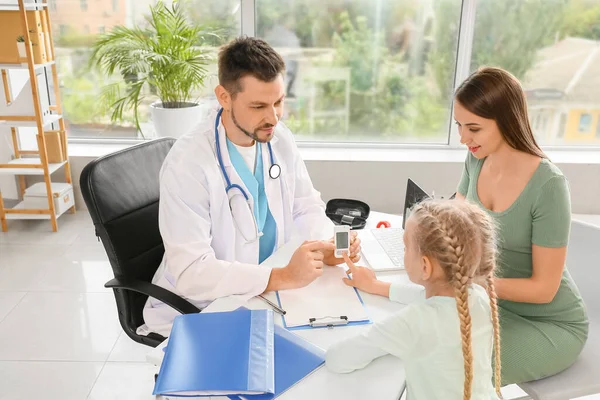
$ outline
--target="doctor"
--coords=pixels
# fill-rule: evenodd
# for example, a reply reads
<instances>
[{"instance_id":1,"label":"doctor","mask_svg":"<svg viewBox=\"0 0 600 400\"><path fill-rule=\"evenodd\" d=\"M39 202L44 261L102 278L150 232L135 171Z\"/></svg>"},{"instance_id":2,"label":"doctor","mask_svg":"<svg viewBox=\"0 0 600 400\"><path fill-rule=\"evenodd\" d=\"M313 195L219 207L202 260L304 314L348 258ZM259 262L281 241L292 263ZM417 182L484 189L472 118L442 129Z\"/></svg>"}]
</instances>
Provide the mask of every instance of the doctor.
<instances>
[{"instance_id":1,"label":"doctor","mask_svg":"<svg viewBox=\"0 0 600 400\"><path fill-rule=\"evenodd\" d=\"M332 239L333 225L324 212L324 203L313 186L290 131L280 121L284 105L284 61L264 40L243 37L234 40L222 48L218 56L219 82L215 92L219 105L205 114L201 123L177 141L167 156L160 173L160 196L159 225L165 248L164 258L152 282L176 293L201 308L217 298L232 295L255 296L267 291L304 287L321 275L323 265L336 265L344 261L334 257ZM146 325L137 329L140 334L151 332L168 335L174 318L178 313L160 301L149 297L143 313ZM293 234L307 240L297 249L286 267L273 269L257 265L291 239ZM359 259L360 242L354 233L349 256Z\"/></svg>"}]
</instances>

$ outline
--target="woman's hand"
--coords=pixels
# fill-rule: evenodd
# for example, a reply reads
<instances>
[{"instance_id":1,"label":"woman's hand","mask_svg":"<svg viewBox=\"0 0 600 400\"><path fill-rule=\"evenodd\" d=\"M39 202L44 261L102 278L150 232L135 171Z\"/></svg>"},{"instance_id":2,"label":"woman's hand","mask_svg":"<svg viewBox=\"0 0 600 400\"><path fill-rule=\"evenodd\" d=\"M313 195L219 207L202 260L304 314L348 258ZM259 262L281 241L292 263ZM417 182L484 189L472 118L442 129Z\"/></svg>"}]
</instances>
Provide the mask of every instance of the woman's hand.
<instances>
[{"instance_id":1,"label":"woman's hand","mask_svg":"<svg viewBox=\"0 0 600 400\"><path fill-rule=\"evenodd\" d=\"M389 289L391 284L387 282L383 282L378 280L374 271L369 268L360 266L356 266L346 253L344 253L344 260L349 268L349 272L352 276L351 279L345 278L343 280L346 285L351 286L368 293L389 297Z\"/></svg>"}]
</instances>

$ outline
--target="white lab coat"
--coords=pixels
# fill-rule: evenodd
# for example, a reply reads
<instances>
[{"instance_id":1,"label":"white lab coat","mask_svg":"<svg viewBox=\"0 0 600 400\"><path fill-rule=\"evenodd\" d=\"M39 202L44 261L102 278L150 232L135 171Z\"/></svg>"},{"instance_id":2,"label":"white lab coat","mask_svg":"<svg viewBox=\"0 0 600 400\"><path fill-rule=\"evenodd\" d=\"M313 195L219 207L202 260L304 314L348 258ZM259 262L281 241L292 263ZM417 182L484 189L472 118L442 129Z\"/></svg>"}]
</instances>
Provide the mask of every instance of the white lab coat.
<instances>
[{"instance_id":1,"label":"white lab coat","mask_svg":"<svg viewBox=\"0 0 600 400\"><path fill-rule=\"evenodd\" d=\"M259 241L247 243L236 228L225 189L226 183L217 161L214 128L217 108L208 111L200 124L177 140L167 157L160 172L160 192L159 225L165 248L165 254L152 282L171 291L202 308L217 298L233 295L255 296L265 291L272 269L257 265L259 256ZM269 208L277 225L276 249L290 240L293 234L305 239L329 239L333 233L333 225L324 212L325 206L318 192L314 188L291 132L280 122L271 141L275 162L281 166L281 177L272 180L267 174L271 163L267 146L263 145L262 151L265 187ZM146 325L138 328L138 333L156 332L165 336L169 334L173 320L178 313L160 301L149 297L143 312ZM230 161L224 128L219 125L219 141L224 166L232 184L239 185L249 192ZM253 216L247 208L236 214L243 216L236 221L238 225L253 224Z\"/></svg>"}]
</instances>

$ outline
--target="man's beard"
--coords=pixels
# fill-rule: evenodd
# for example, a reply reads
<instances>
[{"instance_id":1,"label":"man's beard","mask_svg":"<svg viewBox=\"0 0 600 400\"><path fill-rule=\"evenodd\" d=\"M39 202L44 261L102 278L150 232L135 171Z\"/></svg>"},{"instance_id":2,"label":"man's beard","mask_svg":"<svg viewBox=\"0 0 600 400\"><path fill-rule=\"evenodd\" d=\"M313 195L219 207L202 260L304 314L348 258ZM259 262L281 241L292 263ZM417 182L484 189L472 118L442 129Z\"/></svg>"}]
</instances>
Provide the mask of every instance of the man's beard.
<instances>
[{"instance_id":1,"label":"man's beard","mask_svg":"<svg viewBox=\"0 0 600 400\"><path fill-rule=\"evenodd\" d=\"M268 138L264 139L260 139L258 135L259 130L262 129L267 129L273 127L273 125L269 124L267 124L257 129L253 132L250 132L241 127L239 123L237 121L234 114L233 107L231 110L231 117L234 124L237 128L247 136L257 142L262 143L266 143L270 140Z\"/></svg>"}]
</instances>

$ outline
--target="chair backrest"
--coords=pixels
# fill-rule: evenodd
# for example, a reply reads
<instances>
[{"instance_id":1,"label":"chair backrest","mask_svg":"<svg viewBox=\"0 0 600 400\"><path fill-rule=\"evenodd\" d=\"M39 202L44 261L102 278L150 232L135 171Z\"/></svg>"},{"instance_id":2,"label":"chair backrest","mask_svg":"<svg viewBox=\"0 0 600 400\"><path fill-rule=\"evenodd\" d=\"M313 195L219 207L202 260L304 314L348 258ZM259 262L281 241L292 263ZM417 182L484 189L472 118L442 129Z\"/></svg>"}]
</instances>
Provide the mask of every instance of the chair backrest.
<instances>
[{"instance_id":1,"label":"chair backrest","mask_svg":"<svg viewBox=\"0 0 600 400\"><path fill-rule=\"evenodd\" d=\"M163 163L175 140L168 138L146 142L100 158L90 163L83 169L80 179L80 185L84 199L94 224L97 236L99 236L107 253L115 278L124 279L133 279L151 282L164 254L164 248L158 225L159 195L159 172ZM133 291L114 289L121 325L131 337L143 322L142 311L148 296Z\"/></svg>"},{"instance_id":2,"label":"chair backrest","mask_svg":"<svg viewBox=\"0 0 600 400\"><path fill-rule=\"evenodd\" d=\"M566 263L568 270L576 284L586 305L589 319L600 324L600 292L597 285L600 281L600 250L600 228L592 225L573 221L571 226L571 230Z\"/></svg>"}]
</instances>

